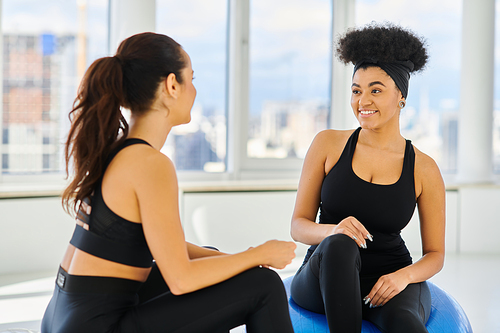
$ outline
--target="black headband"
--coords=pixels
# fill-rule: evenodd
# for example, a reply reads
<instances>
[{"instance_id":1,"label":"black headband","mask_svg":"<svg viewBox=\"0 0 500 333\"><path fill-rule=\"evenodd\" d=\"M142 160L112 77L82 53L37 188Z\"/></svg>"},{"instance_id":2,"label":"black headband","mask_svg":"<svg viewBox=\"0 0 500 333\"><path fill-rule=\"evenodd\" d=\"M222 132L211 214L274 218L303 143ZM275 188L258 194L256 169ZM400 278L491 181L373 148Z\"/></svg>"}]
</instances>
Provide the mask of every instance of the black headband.
<instances>
[{"instance_id":1,"label":"black headband","mask_svg":"<svg viewBox=\"0 0 500 333\"><path fill-rule=\"evenodd\" d=\"M405 99L406 99L408 93L410 74L414 67L414 64L410 60L404 61L394 61L390 63L380 62L374 59L362 59L356 63L354 68L353 75L362 65L367 64L371 64L375 65L379 67L387 73L393 80Z\"/></svg>"}]
</instances>

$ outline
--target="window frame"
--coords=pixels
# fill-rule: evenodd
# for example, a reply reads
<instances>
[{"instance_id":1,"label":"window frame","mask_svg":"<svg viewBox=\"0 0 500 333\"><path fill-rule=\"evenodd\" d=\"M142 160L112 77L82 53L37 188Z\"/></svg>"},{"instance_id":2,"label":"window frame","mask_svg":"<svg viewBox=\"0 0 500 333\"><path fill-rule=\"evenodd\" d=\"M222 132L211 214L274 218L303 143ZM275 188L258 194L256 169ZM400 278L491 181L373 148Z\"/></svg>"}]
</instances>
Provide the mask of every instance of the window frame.
<instances>
[{"instance_id":1,"label":"window frame","mask_svg":"<svg viewBox=\"0 0 500 333\"><path fill-rule=\"evenodd\" d=\"M63 164L63 168L58 172L50 172L31 173L5 174L0 170L0 198L7 197L44 196L50 196L60 192L64 189L68 182L68 178ZM0 64L2 68L0 72L0 82L3 82L3 39L4 32L2 27L3 19L3 0L0 0ZM2 141L0 141L0 155L4 154L3 133L3 103L0 103L0 127L2 130ZM0 90L0 100L3 100L3 86ZM65 149L61 147L61 155ZM110 19L108 15L108 24ZM71 100L75 97L74 95ZM109 29L108 34L109 37Z\"/></svg>"},{"instance_id":2,"label":"window frame","mask_svg":"<svg viewBox=\"0 0 500 333\"><path fill-rule=\"evenodd\" d=\"M214 181L272 179L298 179L304 158L295 157L282 159L266 158L248 158L247 153L249 102L249 78L250 0L227 0L226 54L226 108L227 130L226 171L219 173L210 173L203 171L178 171L179 181ZM331 55L330 96L330 113L327 128L350 128L347 114L350 110L346 89L334 89L334 87L346 87L350 79L348 69L338 64ZM0 173L0 192L14 188L25 189L27 185L36 188L63 188L67 181L65 172L54 174L9 175ZM354 0L332 0L331 37L342 31L354 23ZM117 37L116 32L124 27L116 20L118 14L121 22L129 20L127 15L136 15L136 11L125 11L117 9L117 0L109 0L108 33L109 49L112 49ZM140 22L154 22L155 11L151 9L151 2L145 13L145 17L140 18ZM0 48L3 48L2 13L0 7ZM2 117L2 105L0 105L0 126ZM0 60L3 64L3 52L0 52ZM331 110L343 110L335 113ZM1 98L4 91L0 91Z\"/></svg>"},{"instance_id":3,"label":"window frame","mask_svg":"<svg viewBox=\"0 0 500 333\"><path fill-rule=\"evenodd\" d=\"M249 95L250 91L249 72L250 59L249 55L250 27L250 0L228 0L228 81L227 95L228 101L228 146L227 171L234 173L235 179L272 178L296 178L300 173L304 158L290 157L281 159L275 158L254 158L248 157L247 150L249 115ZM337 9L342 9L339 3L347 4L350 0L332 1L331 37L335 35L334 22L338 22L337 17L333 16ZM333 108L332 84L330 84L330 111L328 129L333 124L331 115ZM330 82L333 82L332 76L334 72L332 57L330 57L330 65L331 71ZM340 15L344 18L349 15ZM346 8L355 6L343 6ZM351 14L353 22L353 10ZM240 129L237 133L234 129Z\"/></svg>"}]
</instances>

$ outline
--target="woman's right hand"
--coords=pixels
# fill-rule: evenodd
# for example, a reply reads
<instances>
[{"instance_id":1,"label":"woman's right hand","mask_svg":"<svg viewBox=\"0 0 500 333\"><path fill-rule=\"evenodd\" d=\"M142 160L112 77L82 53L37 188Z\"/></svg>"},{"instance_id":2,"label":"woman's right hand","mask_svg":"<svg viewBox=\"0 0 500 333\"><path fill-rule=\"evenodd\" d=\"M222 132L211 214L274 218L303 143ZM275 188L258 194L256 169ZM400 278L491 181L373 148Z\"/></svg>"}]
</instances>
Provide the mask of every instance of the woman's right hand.
<instances>
[{"instance_id":1,"label":"woman's right hand","mask_svg":"<svg viewBox=\"0 0 500 333\"><path fill-rule=\"evenodd\" d=\"M296 244L290 241L270 240L261 245L254 248L262 253L264 260L261 265L266 266L272 267L278 269L282 269L291 263L292 259L295 258L295 254Z\"/></svg>"},{"instance_id":2,"label":"woman's right hand","mask_svg":"<svg viewBox=\"0 0 500 333\"><path fill-rule=\"evenodd\" d=\"M357 243L359 247L366 249L367 248L366 243L366 239L373 241L373 237L366 229L355 217L350 216L344 219L338 224L334 228L332 234L344 234L350 237Z\"/></svg>"}]
</instances>

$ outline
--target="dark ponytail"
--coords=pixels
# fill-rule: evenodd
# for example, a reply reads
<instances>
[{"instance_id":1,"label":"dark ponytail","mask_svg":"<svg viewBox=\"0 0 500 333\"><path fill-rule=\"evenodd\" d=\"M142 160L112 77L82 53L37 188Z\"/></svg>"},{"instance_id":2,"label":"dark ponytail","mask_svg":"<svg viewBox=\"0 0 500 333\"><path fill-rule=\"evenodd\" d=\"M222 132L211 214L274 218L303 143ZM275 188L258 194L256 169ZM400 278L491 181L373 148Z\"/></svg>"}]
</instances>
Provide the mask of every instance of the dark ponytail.
<instances>
[{"instance_id":1,"label":"dark ponytail","mask_svg":"<svg viewBox=\"0 0 500 333\"><path fill-rule=\"evenodd\" d=\"M69 176L71 163L75 173L69 185L62 194L63 205L66 211L76 213L80 202L91 195L103 174L107 158L111 151L125 140L128 134L128 125L121 112L121 107L127 108L136 116L148 111L155 99L158 86L169 74L174 73L178 82L183 83L181 72L186 65L186 60L183 55L179 44L167 36L151 33L143 33L128 38L121 43L115 56L98 59L88 69L80 85L77 97L70 113L71 126L65 148L66 171Z\"/></svg>"},{"instance_id":2,"label":"dark ponytail","mask_svg":"<svg viewBox=\"0 0 500 333\"><path fill-rule=\"evenodd\" d=\"M70 158L73 158L74 176L71 182L62 195L64 208L69 211L71 207L75 211L77 203L84 198L89 197L103 170L105 157L113 146L121 130L123 139L128 133L128 125L120 112L120 107L123 103L123 75L120 63L113 56L96 60L88 69L80 85L78 95L70 114L71 126L65 148L66 170L69 175Z\"/></svg>"}]
</instances>

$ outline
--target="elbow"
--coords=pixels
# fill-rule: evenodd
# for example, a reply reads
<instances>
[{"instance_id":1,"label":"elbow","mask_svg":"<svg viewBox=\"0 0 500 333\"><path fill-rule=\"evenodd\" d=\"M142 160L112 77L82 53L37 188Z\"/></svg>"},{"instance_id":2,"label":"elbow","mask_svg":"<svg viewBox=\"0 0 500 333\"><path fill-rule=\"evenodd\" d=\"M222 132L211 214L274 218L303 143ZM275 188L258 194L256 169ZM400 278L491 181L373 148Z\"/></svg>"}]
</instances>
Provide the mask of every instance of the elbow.
<instances>
[{"instance_id":1,"label":"elbow","mask_svg":"<svg viewBox=\"0 0 500 333\"><path fill-rule=\"evenodd\" d=\"M184 291L179 288L175 288L173 287L169 289L171 290L170 291L173 295L178 296L188 293Z\"/></svg>"},{"instance_id":2,"label":"elbow","mask_svg":"<svg viewBox=\"0 0 500 333\"><path fill-rule=\"evenodd\" d=\"M190 274L170 274L165 281L169 289L172 294L177 296L189 293L195 291L196 289L192 279L189 278Z\"/></svg>"},{"instance_id":3,"label":"elbow","mask_svg":"<svg viewBox=\"0 0 500 333\"><path fill-rule=\"evenodd\" d=\"M181 295L186 294L193 291L185 282L179 281L174 282L176 283L172 283L168 285L171 293L176 296L180 296Z\"/></svg>"},{"instance_id":4,"label":"elbow","mask_svg":"<svg viewBox=\"0 0 500 333\"><path fill-rule=\"evenodd\" d=\"M444 248L443 250L436 251L436 255L437 259L436 260L438 271L438 272L441 271L444 266L445 254Z\"/></svg>"},{"instance_id":5,"label":"elbow","mask_svg":"<svg viewBox=\"0 0 500 333\"><path fill-rule=\"evenodd\" d=\"M182 287L176 284L172 284L172 283L168 285L169 287L170 292L174 295L179 296L185 293Z\"/></svg>"},{"instance_id":6,"label":"elbow","mask_svg":"<svg viewBox=\"0 0 500 333\"><path fill-rule=\"evenodd\" d=\"M435 271L434 275L441 271L444 266L445 254L444 249L443 251L439 250L440 251L436 250L437 251L431 251L425 252L424 256L428 256L430 260L431 257L434 263Z\"/></svg>"},{"instance_id":7,"label":"elbow","mask_svg":"<svg viewBox=\"0 0 500 333\"><path fill-rule=\"evenodd\" d=\"M297 231L295 225L294 220L292 219L290 231L290 235L291 237L295 242L300 241L298 238Z\"/></svg>"},{"instance_id":8,"label":"elbow","mask_svg":"<svg viewBox=\"0 0 500 333\"><path fill-rule=\"evenodd\" d=\"M438 271L441 271L444 266L445 256L445 252L442 252L441 255L441 259L439 264Z\"/></svg>"}]
</instances>

